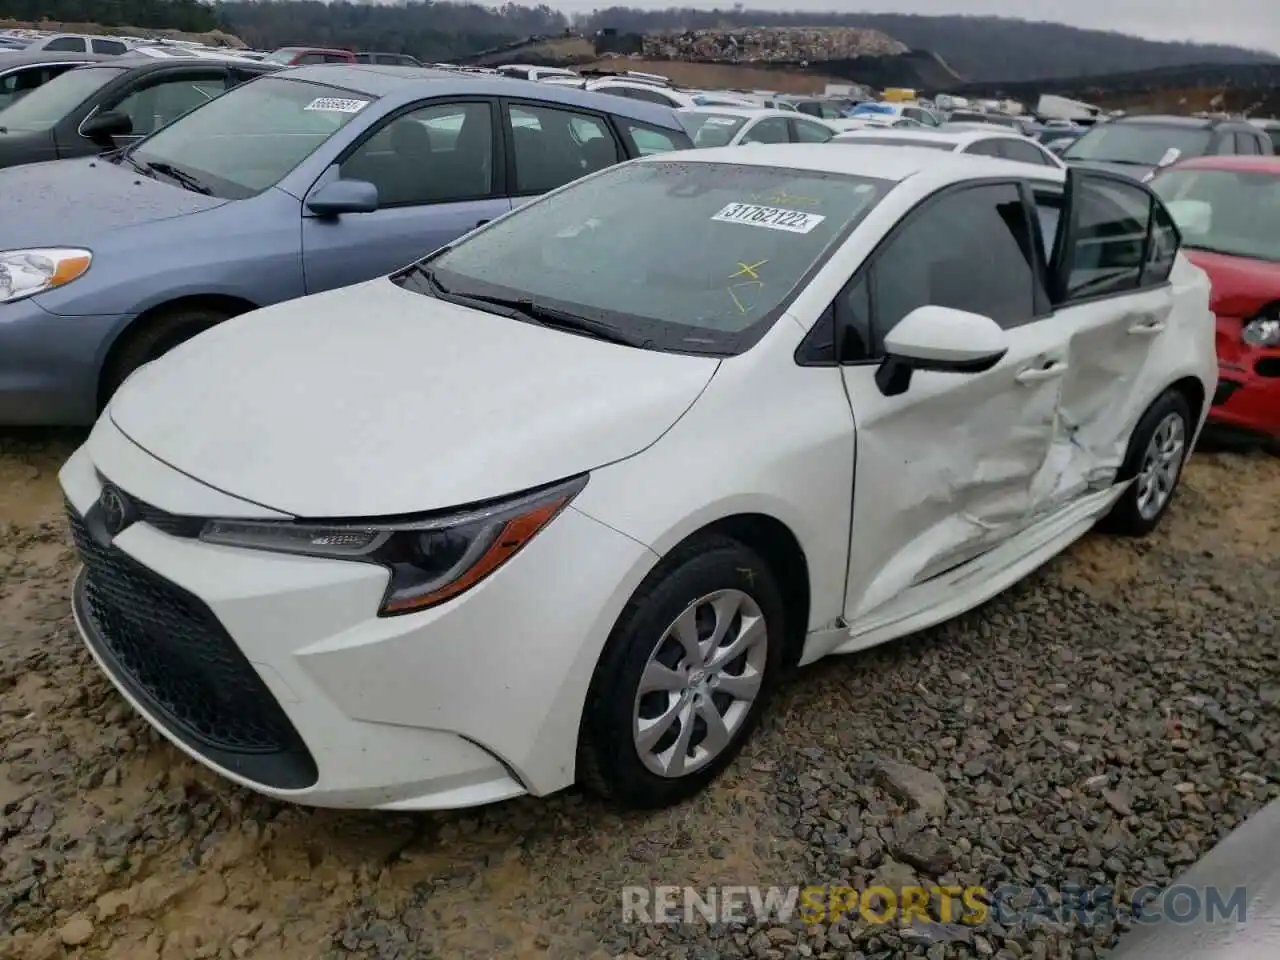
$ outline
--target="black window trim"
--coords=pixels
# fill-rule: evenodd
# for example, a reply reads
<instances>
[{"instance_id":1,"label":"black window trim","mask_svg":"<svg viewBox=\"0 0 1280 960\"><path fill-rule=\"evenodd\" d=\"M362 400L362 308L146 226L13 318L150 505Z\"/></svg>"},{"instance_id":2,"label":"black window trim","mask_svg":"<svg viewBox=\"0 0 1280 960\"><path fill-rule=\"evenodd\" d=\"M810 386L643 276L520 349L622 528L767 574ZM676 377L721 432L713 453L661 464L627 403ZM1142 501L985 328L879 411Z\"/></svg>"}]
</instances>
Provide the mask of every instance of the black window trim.
<instances>
[{"instance_id":1,"label":"black window trim","mask_svg":"<svg viewBox=\"0 0 1280 960\"><path fill-rule=\"evenodd\" d=\"M551 191L547 190L529 191L517 191L518 181L514 144L508 134L511 127L510 108L523 106L537 109L556 110L597 120L614 139L618 158L628 157L627 147L611 122L610 114L594 109L551 101L517 97L499 97L499 124L502 129L503 166L506 172L504 186L506 190L505 196L513 199L539 196Z\"/></svg>"},{"instance_id":2,"label":"black window trim","mask_svg":"<svg viewBox=\"0 0 1280 960\"><path fill-rule=\"evenodd\" d=\"M1062 186L1063 206L1065 212L1077 183L1093 180L1103 180L1124 188L1137 189L1146 195L1148 201L1146 231L1143 248L1143 258L1137 285L1133 288L1106 292L1083 297L1069 298L1064 296L1064 291L1050 288L1050 296L1056 310L1100 302L1117 297L1158 290L1171 285L1171 280L1167 278L1159 283L1144 284L1153 237L1152 231L1157 203L1165 211L1168 223L1172 226L1176 243L1175 256L1182 246L1181 234L1164 204L1148 185L1120 174L1069 167L1066 180ZM1046 280L1051 281L1056 277L1063 287L1070 275L1069 266L1074 253L1077 230L1072 218L1060 217L1055 248L1060 255L1050 267Z\"/></svg>"},{"instance_id":3,"label":"black window trim","mask_svg":"<svg viewBox=\"0 0 1280 960\"><path fill-rule=\"evenodd\" d=\"M333 163L321 173L308 189L306 195L310 194L335 166L340 177L342 165L366 143L395 121L411 113L434 106L471 103L484 103L490 107L492 164L489 194L428 202L379 204L379 209L401 209L409 207L431 207L452 203L473 202L505 198L507 178L499 136L501 126L496 97L480 95L453 96L442 94L405 104L386 114L359 135L341 151ZM369 94L359 94L365 98Z\"/></svg>"},{"instance_id":4,"label":"black window trim","mask_svg":"<svg viewBox=\"0 0 1280 960\"><path fill-rule=\"evenodd\" d=\"M206 64L167 64L160 67L137 72L125 71L123 77L119 77L95 91L90 98L95 101L92 107L76 126L76 134L82 138L88 139L83 132L84 125L101 110L104 103L119 102L140 90L163 83L167 77L185 74L194 76L219 75L228 83L224 93L240 83L231 84L231 66L211 60ZM149 135L129 134L137 142ZM126 90L122 96L117 93L122 89ZM83 102L77 110L83 107ZM100 65L95 61L94 66Z\"/></svg>"},{"instance_id":5,"label":"black window trim","mask_svg":"<svg viewBox=\"0 0 1280 960\"><path fill-rule=\"evenodd\" d=\"M866 275L868 296L874 311L875 293L875 263L882 252L913 222L926 214L929 208L949 197L967 190L990 186L1015 186L1022 204L1024 215L1034 243L1039 231L1034 210L1028 206L1029 185L1053 182L1005 176L975 179L949 184L923 198L910 208L876 244L841 288L796 349L794 359L799 366L840 367L877 366L883 362L883 356L851 361L840 361L843 305L851 292ZM1042 264L1033 256L1033 316L1015 329L1053 317L1047 295L1041 300L1036 291L1047 290L1048 277L1040 272ZM832 360L821 356L825 338L834 344L836 356ZM828 320L835 325L834 335L826 338L820 331ZM841 241L846 242L851 234L847 234Z\"/></svg>"}]
</instances>

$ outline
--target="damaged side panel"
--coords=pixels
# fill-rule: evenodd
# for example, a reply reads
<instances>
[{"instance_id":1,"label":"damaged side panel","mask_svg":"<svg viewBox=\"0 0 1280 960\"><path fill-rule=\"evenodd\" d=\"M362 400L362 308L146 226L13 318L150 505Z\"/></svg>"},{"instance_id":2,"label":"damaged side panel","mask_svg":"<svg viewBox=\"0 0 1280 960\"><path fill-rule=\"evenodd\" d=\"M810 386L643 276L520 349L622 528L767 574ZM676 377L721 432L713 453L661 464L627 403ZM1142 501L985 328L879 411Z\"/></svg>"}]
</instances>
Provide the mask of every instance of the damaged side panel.
<instances>
[{"instance_id":1,"label":"damaged side panel","mask_svg":"<svg viewBox=\"0 0 1280 960\"><path fill-rule=\"evenodd\" d=\"M1025 377L1026 372L1060 367L1066 345L1047 323L1030 323L1009 333L1010 352L992 370L976 374L917 372L905 394L883 397L874 381L874 366L845 367L844 376L856 426L857 461L849 571L844 614L850 623L894 598L907 588L979 555L1025 527L1038 508L1056 427L1061 379L1052 375Z\"/></svg>"}]
</instances>

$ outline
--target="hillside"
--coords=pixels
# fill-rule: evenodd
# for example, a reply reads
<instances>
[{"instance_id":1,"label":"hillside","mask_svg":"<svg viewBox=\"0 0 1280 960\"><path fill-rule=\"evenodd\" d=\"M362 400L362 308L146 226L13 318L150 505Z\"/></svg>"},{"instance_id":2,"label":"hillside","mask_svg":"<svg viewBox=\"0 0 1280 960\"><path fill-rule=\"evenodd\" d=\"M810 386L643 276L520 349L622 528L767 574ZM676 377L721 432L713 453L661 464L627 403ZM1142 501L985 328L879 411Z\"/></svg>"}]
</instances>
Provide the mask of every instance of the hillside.
<instances>
[{"instance_id":1,"label":"hillside","mask_svg":"<svg viewBox=\"0 0 1280 960\"><path fill-rule=\"evenodd\" d=\"M859 64L859 70L923 67L938 76L928 61L933 54L967 81L1033 81L1200 64L1280 62L1276 56L1218 45L1159 43L1125 35L1002 18L848 13L780 13L737 9L702 11L674 8L650 12L615 6L573 19L547 5L530 6L508 3L500 7L432 0L397 5L291 0L202 3L198 0L0 0L0 16L29 21L45 17L66 22L95 23L114 30L129 24L148 29L168 27L197 32L223 28L257 49L302 43L404 52L432 61L453 60L535 36L546 43L573 30L587 38L606 28L625 34L750 31L764 29L850 28L880 34L925 58L914 63L889 59ZM579 42L569 59L588 56ZM850 58L814 57L826 61Z\"/></svg>"}]
</instances>

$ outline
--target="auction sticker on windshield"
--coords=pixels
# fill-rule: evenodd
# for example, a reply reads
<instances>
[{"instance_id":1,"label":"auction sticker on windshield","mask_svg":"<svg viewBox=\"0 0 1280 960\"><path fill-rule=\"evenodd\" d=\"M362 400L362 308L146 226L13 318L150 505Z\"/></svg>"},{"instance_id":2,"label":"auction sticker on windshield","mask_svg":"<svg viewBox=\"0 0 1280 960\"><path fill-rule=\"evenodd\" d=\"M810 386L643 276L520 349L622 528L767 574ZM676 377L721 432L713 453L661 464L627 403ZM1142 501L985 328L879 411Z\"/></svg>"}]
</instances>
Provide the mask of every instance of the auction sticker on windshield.
<instances>
[{"instance_id":1,"label":"auction sticker on windshield","mask_svg":"<svg viewBox=\"0 0 1280 960\"><path fill-rule=\"evenodd\" d=\"M329 98L316 98L303 109L309 111L316 111L346 113L355 114L368 105L369 101L361 99Z\"/></svg>"},{"instance_id":2,"label":"auction sticker on windshield","mask_svg":"<svg viewBox=\"0 0 1280 960\"><path fill-rule=\"evenodd\" d=\"M806 234L820 224L826 218L821 215L781 208L736 202L727 205L711 218L714 221L743 224L777 230Z\"/></svg>"}]
</instances>

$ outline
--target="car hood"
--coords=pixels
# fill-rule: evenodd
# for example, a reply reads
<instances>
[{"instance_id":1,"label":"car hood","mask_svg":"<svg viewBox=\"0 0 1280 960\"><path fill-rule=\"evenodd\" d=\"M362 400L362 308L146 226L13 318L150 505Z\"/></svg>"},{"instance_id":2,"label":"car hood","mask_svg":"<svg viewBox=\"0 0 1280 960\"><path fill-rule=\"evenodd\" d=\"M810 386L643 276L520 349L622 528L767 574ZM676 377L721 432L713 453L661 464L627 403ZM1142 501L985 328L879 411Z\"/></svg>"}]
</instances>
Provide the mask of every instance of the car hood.
<instances>
[{"instance_id":1,"label":"car hood","mask_svg":"<svg viewBox=\"0 0 1280 960\"><path fill-rule=\"evenodd\" d=\"M223 323L136 372L114 397L107 413L122 432L161 461L223 492L303 518L390 516L459 506L531 488L632 456L657 440L694 402L718 367L718 360L631 348L545 328L411 293L384 278L254 311Z\"/></svg>"},{"instance_id":2,"label":"car hood","mask_svg":"<svg viewBox=\"0 0 1280 960\"><path fill-rule=\"evenodd\" d=\"M1227 255L1183 247L1183 251L1189 260L1208 274L1212 284L1211 308L1215 314L1223 316L1250 318L1267 304L1280 300L1280 263Z\"/></svg>"},{"instance_id":3,"label":"car hood","mask_svg":"<svg viewBox=\"0 0 1280 960\"><path fill-rule=\"evenodd\" d=\"M1087 170L1095 170L1115 174L1135 180L1140 181L1147 175L1153 172L1157 169L1155 165L1148 166L1146 165L1062 158L1067 164Z\"/></svg>"},{"instance_id":4,"label":"car hood","mask_svg":"<svg viewBox=\"0 0 1280 960\"><path fill-rule=\"evenodd\" d=\"M41 246L90 244L98 235L135 225L195 213L221 205L228 201L198 194L160 180L154 180L130 169L94 157L44 162L0 170L0 249Z\"/></svg>"}]
</instances>

